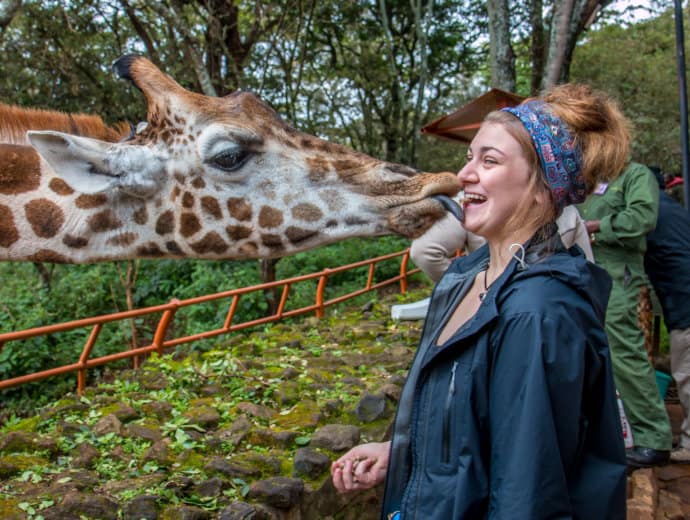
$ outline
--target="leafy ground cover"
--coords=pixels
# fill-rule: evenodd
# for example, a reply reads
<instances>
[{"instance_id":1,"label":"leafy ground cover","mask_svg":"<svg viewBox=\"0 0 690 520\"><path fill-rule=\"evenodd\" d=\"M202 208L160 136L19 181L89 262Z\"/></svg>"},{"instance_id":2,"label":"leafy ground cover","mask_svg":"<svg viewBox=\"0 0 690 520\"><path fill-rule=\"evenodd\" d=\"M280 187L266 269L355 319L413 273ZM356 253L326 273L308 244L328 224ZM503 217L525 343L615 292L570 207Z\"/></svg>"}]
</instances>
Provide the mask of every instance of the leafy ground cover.
<instances>
[{"instance_id":1,"label":"leafy ground cover","mask_svg":"<svg viewBox=\"0 0 690 520\"><path fill-rule=\"evenodd\" d=\"M257 331L230 336L217 348L187 356L172 354L148 359L138 371L126 370L111 382L89 388L82 397L70 394L27 417L11 417L0 427L0 518L58 519L224 518L288 518L289 513L304 518L375 518L379 490L347 500L335 493L327 475L332 459L359 441L383 439L390 423L404 378L419 337L421 322L395 322L390 317L391 303L416 300L429 294L425 285L405 295L367 296L367 302L330 311L324 319L308 318L296 323L278 323Z\"/></svg>"}]
</instances>

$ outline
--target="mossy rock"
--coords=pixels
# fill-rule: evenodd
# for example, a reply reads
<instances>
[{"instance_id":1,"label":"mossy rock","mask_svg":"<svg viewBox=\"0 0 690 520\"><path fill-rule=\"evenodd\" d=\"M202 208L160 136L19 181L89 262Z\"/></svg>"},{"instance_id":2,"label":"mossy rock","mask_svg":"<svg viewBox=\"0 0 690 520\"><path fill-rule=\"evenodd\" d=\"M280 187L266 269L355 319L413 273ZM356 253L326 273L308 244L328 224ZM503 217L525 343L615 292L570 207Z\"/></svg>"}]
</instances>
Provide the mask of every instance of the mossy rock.
<instances>
[{"instance_id":1,"label":"mossy rock","mask_svg":"<svg viewBox=\"0 0 690 520\"><path fill-rule=\"evenodd\" d=\"M19 508L20 500L13 498L5 498L0 500L0 517L4 520L25 520L28 514Z\"/></svg>"},{"instance_id":2,"label":"mossy rock","mask_svg":"<svg viewBox=\"0 0 690 520\"><path fill-rule=\"evenodd\" d=\"M319 423L322 418L322 414L318 405L315 401L306 400L298 403L290 410L286 413L275 416L272 421L274 427L283 430L300 430L315 428Z\"/></svg>"}]
</instances>

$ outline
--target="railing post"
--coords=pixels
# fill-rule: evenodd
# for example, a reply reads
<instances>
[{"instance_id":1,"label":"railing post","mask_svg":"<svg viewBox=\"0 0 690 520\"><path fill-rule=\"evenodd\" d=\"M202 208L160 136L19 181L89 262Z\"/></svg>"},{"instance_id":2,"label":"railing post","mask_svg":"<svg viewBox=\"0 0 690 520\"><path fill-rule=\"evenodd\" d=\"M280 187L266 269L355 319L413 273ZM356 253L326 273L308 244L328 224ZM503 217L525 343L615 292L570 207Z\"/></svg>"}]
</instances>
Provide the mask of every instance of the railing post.
<instances>
[{"instance_id":1,"label":"railing post","mask_svg":"<svg viewBox=\"0 0 690 520\"><path fill-rule=\"evenodd\" d=\"M169 303L172 307L166 310L163 314L159 322L154 335L153 344L156 348L159 355L163 353L163 346L169 325L181 303L178 299L174 298Z\"/></svg>"},{"instance_id":2,"label":"railing post","mask_svg":"<svg viewBox=\"0 0 690 520\"><path fill-rule=\"evenodd\" d=\"M331 270L327 268L322 271L323 274L320 276L317 288L316 295L316 302L317 308L315 313L317 318L322 318L324 315L324 297L325 287L327 282L328 276L328 272Z\"/></svg>"},{"instance_id":3,"label":"railing post","mask_svg":"<svg viewBox=\"0 0 690 520\"><path fill-rule=\"evenodd\" d=\"M409 261L410 255L410 251L411 250L407 249L404 254L401 261L400 274L400 290L401 294L405 294L407 290L407 266Z\"/></svg>"}]
</instances>

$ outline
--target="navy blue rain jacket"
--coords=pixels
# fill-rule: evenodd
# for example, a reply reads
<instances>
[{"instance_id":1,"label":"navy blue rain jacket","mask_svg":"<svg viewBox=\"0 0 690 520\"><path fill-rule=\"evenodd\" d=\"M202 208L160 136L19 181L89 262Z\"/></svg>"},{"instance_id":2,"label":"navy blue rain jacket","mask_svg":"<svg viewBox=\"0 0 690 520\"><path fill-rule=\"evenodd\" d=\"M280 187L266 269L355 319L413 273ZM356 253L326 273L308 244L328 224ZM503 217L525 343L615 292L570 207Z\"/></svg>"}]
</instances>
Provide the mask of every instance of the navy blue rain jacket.
<instances>
[{"instance_id":1,"label":"navy blue rain jacket","mask_svg":"<svg viewBox=\"0 0 690 520\"><path fill-rule=\"evenodd\" d=\"M549 519L624 520L626 495L625 453L606 337L603 326L611 281L604 270L588 262L577 246L566 252L557 234L552 234L549 243L527 248L526 270L514 259L491 287L475 316L466 323L442 346L436 346L438 334L478 272L488 264L488 246L454 262L434 290L421 341L401 398L395 421L382 518L400 510L402 520L492 519L529 520Z\"/></svg>"}]
</instances>

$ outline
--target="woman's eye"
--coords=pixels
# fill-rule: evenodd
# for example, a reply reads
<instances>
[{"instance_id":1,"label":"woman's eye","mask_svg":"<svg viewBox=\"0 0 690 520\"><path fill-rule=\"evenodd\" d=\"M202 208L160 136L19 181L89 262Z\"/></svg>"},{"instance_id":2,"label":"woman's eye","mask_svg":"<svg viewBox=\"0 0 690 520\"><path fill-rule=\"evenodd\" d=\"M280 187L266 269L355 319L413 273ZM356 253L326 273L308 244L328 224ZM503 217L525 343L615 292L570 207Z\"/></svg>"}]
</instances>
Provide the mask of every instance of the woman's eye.
<instances>
[{"instance_id":1,"label":"woman's eye","mask_svg":"<svg viewBox=\"0 0 690 520\"><path fill-rule=\"evenodd\" d=\"M235 171L242 167L247 161L251 157L251 153L248 151L240 149L231 151L219 153L211 159L212 165L222 170L230 172Z\"/></svg>"}]
</instances>

